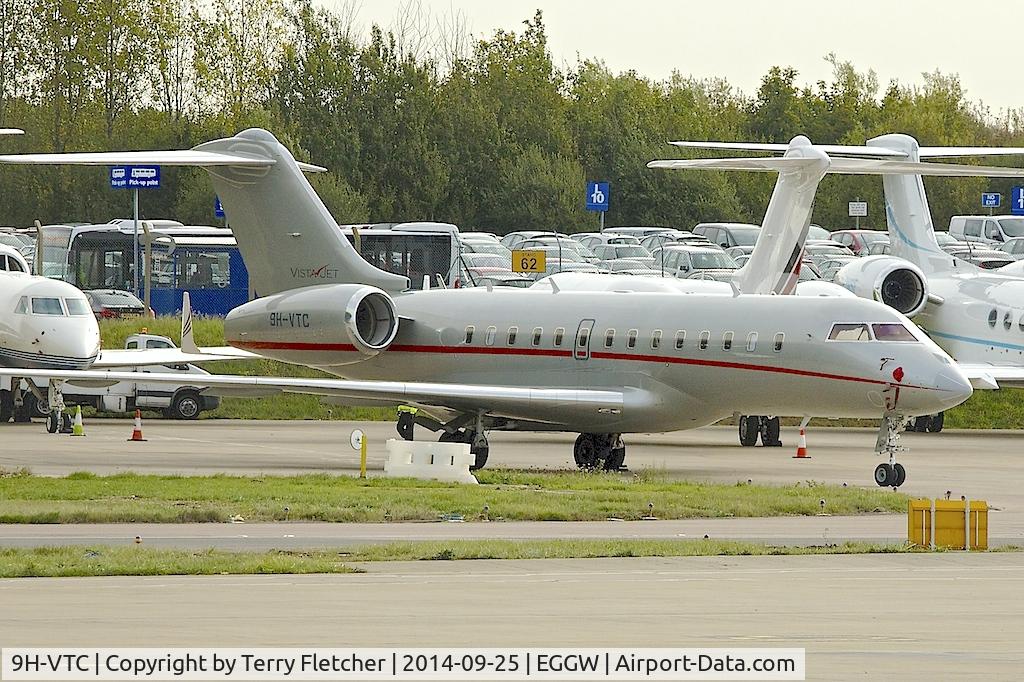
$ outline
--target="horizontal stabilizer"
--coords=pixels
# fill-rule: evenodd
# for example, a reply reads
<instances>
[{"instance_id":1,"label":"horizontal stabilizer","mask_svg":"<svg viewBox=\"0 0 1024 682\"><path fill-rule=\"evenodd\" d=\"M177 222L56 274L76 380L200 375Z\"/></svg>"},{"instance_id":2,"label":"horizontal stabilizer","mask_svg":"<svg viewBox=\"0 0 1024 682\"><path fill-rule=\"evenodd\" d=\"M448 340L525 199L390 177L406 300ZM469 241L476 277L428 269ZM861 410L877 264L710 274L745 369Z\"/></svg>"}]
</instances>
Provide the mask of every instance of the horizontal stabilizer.
<instances>
[{"instance_id":1,"label":"horizontal stabilizer","mask_svg":"<svg viewBox=\"0 0 1024 682\"><path fill-rule=\"evenodd\" d=\"M721 149L784 153L789 148L789 144L779 143L712 142L691 141L674 141L669 144L681 147L707 149ZM830 155L864 156L871 157L886 157L905 158L906 154L900 151L874 147L847 145L817 145L813 146Z\"/></svg>"},{"instance_id":2,"label":"horizontal stabilizer","mask_svg":"<svg viewBox=\"0 0 1024 682\"><path fill-rule=\"evenodd\" d=\"M169 151L133 151L111 152L56 153L0 155L0 163L20 165L75 165L98 166L133 165L149 165L212 167L219 166L250 167L263 167L275 165L276 161L271 158L193 150L171 150ZM296 162L301 170L307 172L325 172L326 168L303 162Z\"/></svg>"},{"instance_id":3,"label":"horizontal stabilizer","mask_svg":"<svg viewBox=\"0 0 1024 682\"><path fill-rule=\"evenodd\" d=\"M1020 147L919 147L919 155L921 158L930 157L936 158L970 156L1024 155L1024 148Z\"/></svg>"},{"instance_id":4,"label":"horizontal stabilizer","mask_svg":"<svg viewBox=\"0 0 1024 682\"><path fill-rule=\"evenodd\" d=\"M918 162L884 159L831 157L827 173L838 174L903 175L961 177L1024 177L1024 169L1018 168ZM807 159L783 157L752 157L748 158L656 160L647 164L649 168L682 169L737 170L767 172L784 172L807 167Z\"/></svg>"}]
</instances>

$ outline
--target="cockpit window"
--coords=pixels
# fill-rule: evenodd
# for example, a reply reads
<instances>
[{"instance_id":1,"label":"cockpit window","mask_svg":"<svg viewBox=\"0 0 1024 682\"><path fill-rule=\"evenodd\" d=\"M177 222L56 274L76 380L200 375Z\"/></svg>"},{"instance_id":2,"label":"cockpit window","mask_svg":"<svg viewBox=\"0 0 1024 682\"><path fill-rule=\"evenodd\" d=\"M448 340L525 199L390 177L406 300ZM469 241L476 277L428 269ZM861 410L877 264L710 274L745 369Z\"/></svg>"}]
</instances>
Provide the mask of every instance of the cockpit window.
<instances>
[{"instance_id":1,"label":"cockpit window","mask_svg":"<svg viewBox=\"0 0 1024 682\"><path fill-rule=\"evenodd\" d=\"M840 341L871 341L870 331L869 333L868 325L855 323L838 323L833 325L832 329L829 335L829 340Z\"/></svg>"},{"instance_id":2,"label":"cockpit window","mask_svg":"<svg viewBox=\"0 0 1024 682\"><path fill-rule=\"evenodd\" d=\"M880 341L899 342L915 342L918 340L904 325L896 323L888 323L884 324L873 324L872 329L876 339Z\"/></svg>"},{"instance_id":3,"label":"cockpit window","mask_svg":"<svg viewBox=\"0 0 1024 682\"><path fill-rule=\"evenodd\" d=\"M39 297L35 297L31 298L32 314L39 315L64 316L64 311L59 298Z\"/></svg>"},{"instance_id":4,"label":"cockpit window","mask_svg":"<svg viewBox=\"0 0 1024 682\"><path fill-rule=\"evenodd\" d=\"M65 298L65 302L69 315L74 316L87 316L92 314L91 308L85 298Z\"/></svg>"},{"instance_id":5,"label":"cockpit window","mask_svg":"<svg viewBox=\"0 0 1024 682\"><path fill-rule=\"evenodd\" d=\"M14 312L17 314L28 314L28 301L27 297L22 296L19 300Z\"/></svg>"}]
</instances>

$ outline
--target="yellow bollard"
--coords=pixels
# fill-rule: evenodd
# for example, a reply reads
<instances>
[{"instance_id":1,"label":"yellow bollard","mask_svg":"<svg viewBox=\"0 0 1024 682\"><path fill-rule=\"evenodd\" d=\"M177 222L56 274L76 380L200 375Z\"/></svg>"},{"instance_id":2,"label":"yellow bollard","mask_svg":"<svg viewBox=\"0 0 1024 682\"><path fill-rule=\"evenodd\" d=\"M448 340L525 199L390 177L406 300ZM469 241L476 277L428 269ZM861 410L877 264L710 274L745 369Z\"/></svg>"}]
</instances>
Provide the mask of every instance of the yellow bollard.
<instances>
[{"instance_id":1,"label":"yellow bollard","mask_svg":"<svg viewBox=\"0 0 1024 682\"><path fill-rule=\"evenodd\" d=\"M367 441L365 433L360 440L360 478L366 478L367 454Z\"/></svg>"}]
</instances>

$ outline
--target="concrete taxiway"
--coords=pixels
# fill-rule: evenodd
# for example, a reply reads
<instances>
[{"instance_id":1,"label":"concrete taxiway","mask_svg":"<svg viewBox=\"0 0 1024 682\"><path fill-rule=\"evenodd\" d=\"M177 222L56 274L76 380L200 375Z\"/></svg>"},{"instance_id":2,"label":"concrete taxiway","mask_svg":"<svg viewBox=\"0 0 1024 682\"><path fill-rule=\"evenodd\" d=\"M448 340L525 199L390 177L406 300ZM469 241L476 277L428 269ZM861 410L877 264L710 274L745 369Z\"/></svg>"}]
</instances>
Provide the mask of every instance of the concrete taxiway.
<instances>
[{"instance_id":1,"label":"concrete taxiway","mask_svg":"<svg viewBox=\"0 0 1024 682\"><path fill-rule=\"evenodd\" d=\"M241 576L1 580L0 642L5 646L431 646L806 647L808 679L1018 679L1024 663L1019 634L1024 630L1024 554L947 554L924 555L806 556L384 563L362 565L363 575Z\"/></svg>"}]
</instances>

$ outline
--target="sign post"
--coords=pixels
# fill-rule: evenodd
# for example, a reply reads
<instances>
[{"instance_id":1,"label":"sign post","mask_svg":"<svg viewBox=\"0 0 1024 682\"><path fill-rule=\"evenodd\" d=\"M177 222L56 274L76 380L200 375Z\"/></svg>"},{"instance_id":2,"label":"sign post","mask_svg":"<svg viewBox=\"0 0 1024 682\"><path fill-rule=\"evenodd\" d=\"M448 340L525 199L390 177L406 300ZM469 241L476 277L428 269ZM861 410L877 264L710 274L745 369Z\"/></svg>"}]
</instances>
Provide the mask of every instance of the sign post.
<instances>
[{"instance_id":1,"label":"sign post","mask_svg":"<svg viewBox=\"0 0 1024 682\"><path fill-rule=\"evenodd\" d=\"M860 229L859 223L860 217L866 217L868 214L868 203L857 199L848 203L848 217L855 217L855 229Z\"/></svg>"},{"instance_id":2,"label":"sign post","mask_svg":"<svg viewBox=\"0 0 1024 682\"><path fill-rule=\"evenodd\" d=\"M139 197L138 190L142 188L160 188L160 166L115 166L110 168L109 174L110 186L115 189L133 189L133 280L134 294L139 295L140 291L139 264L140 257L139 224Z\"/></svg>"},{"instance_id":3,"label":"sign post","mask_svg":"<svg viewBox=\"0 0 1024 682\"><path fill-rule=\"evenodd\" d=\"M587 183L586 196L586 210L591 211L596 211L600 213L600 228L603 232L605 213L609 209L610 201L610 184L606 182L591 181Z\"/></svg>"}]
</instances>

